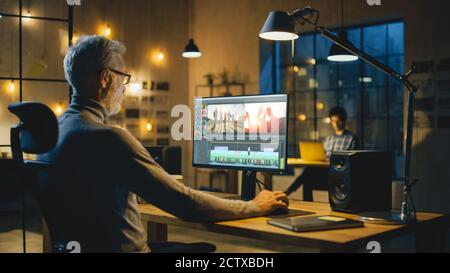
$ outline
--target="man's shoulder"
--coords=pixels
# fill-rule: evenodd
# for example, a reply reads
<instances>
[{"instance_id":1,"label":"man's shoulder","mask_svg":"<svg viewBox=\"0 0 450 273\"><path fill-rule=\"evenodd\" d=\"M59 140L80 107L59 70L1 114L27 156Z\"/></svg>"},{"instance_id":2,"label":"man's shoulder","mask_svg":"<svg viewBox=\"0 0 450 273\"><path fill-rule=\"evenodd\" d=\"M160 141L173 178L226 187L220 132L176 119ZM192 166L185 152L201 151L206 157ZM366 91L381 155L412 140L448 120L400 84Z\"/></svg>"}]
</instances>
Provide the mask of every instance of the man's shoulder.
<instances>
[{"instance_id":1,"label":"man's shoulder","mask_svg":"<svg viewBox=\"0 0 450 273\"><path fill-rule=\"evenodd\" d=\"M98 146L109 145L115 144L113 145L125 144L130 136L128 132L120 128L118 128L105 124L93 122L80 118L76 118L70 119L64 119L59 121L60 136L60 140L63 141L71 140L80 143L94 145Z\"/></svg>"},{"instance_id":2,"label":"man's shoulder","mask_svg":"<svg viewBox=\"0 0 450 273\"><path fill-rule=\"evenodd\" d=\"M116 150L128 151L133 150L140 145L140 142L126 130L122 128L101 123L94 122L85 119L80 115L74 116L65 117L59 120L60 134L60 141L65 144L72 143L76 143L76 146L85 146L90 148L88 149L102 150L107 149L118 151Z\"/></svg>"},{"instance_id":3,"label":"man's shoulder","mask_svg":"<svg viewBox=\"0 0 450 273\"><path fill-rule=\"evenodd\" d=\"M107 129L111 135L112 134L115 137L120 141L130 145L133 145L140 142L130 133L130 132L120 127L112 126L108 126L109 128Z\"/></svg>"},{"instance_id":4,"label":"man's shoulder","mask_svg":"<svg viewBox=\"0 0 450 273\"><path fill-rule=\"evenodd\" d=\"M100 124L96 126L85 131L85 135L99 142L108 143L113 143L116 145L129 145L133 141L134 137L127 131L119 127L111 126L104 124Z\"/></svg>"}]
</instances>

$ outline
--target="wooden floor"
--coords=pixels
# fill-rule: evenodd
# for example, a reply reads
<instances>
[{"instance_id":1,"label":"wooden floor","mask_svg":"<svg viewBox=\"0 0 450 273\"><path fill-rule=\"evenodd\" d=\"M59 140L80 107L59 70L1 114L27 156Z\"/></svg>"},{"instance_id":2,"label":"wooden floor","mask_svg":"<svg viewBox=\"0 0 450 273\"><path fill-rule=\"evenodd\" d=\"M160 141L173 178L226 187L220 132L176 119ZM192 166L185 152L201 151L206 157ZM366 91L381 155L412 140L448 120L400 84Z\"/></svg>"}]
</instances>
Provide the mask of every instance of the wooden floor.
<instances>
[{"instance_id":1,"label":"wooden floor","mask_svg":"<svg viewBox=\"0 0 450 273\"><path fill-rule=\"evenodd\" d=\"M9 211L7 212L0 212L0 253L17 253L23 251L22 242L21 218L21 213L17 211ZM27 252L34 253L42 253L42 236L41 232L42 228L40 215L36 213L28 213L26 218L27 228L26 236Z\"/></svg>"}]
</instances>

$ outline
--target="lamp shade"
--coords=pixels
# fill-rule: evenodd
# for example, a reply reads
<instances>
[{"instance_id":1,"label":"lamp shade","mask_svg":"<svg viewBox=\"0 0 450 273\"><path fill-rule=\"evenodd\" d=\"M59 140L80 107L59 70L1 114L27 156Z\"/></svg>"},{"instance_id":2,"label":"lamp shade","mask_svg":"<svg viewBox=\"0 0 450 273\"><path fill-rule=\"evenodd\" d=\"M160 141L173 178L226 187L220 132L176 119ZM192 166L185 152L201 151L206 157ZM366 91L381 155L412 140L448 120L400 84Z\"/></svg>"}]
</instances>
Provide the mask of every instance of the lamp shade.
<instances>
[{"instance_id":1,"label":"lamp shade","mask_svg":"<svg viewBox=\"0 0 450 273\"><path fill-rule=\"evenodd\" d=\"M259 37L269 40L283 41L292 40L299 38L295 31L295 25L292 19L289 14L283 11L271 11L268 16L260 32Z\"/></svg>"},{"instance_id":2,"label":"lamp shade","mask_svg":"<svg viewBox=\"0 0 450 273\"><path fill-rule=\"evenodd\" d=\"M330 49L329 56L326 58L330 61L337 62L349 62L358 60L358 57L354 55L345 49L340 46L336 44L333 44ZM348 39L347 36L347 32L343 31L342 30L339 34L339 38L346 43L351 45L351 43Z\"/></svg>"},{"instance_id":3,"label":"lamp shade","mask_svg":"<svg viewBox=\"0 0 450 273\"><path fill-rule=\"evenodd\" d=\"M197 58L201 56L202 55L199 49L196 44L195 44L193 39L189 39L189 41L185 48L185 49L182 55L186 58Z\"/></svg>"}]
</instances>

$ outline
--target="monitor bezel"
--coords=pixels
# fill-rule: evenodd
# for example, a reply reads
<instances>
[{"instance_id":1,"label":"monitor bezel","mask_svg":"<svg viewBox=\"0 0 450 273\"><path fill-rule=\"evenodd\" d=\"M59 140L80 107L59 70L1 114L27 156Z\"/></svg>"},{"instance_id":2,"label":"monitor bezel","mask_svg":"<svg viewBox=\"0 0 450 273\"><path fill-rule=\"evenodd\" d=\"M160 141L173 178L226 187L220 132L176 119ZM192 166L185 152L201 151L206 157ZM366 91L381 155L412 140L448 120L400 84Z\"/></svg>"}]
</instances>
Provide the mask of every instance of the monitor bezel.
<instances>
[{"instance_id":1,"label":"monitor bezel","mask_svg":"<svg viewBox=\"0 0 450 273\"><path fill-rule=\"evenodd\" d=\"M288 129L289 119L288 113L289 111L289 98L288 94L285 93L281 94L259 94L249 95L227 96L201 97L194 97L194 118L193 122L195 122L195 103L197 99L205 99L226 98L253 97L276 96L280 96L286 97L286 119L285 125L286 131L285 152L286 154L284 160L284 169L265 168L257 167L228 166L196 163L194 161L194 157L195 139L194 140L195 133L195 126L193 126L192 135L192 155L191 159L193 167L213 169L226 169L231 170L252 171L257 172L268 173L285 174L287 170L288 146L288 135L289 127Z\"/></svg>"}]
</instances>

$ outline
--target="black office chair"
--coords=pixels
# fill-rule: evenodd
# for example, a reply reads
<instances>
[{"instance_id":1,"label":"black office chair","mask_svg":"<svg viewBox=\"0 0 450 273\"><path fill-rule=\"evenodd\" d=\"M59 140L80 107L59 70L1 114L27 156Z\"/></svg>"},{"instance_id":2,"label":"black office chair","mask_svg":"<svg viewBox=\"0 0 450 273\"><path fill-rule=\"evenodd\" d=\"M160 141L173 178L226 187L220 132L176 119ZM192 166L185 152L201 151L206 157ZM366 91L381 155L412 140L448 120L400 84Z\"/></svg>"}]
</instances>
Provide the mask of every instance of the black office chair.
<instances>
[{"instance_id":1,"label":"black office chair","mask_svg":"<svg viewBox=\"0 0 450 273\"><path fill-rule=\"evenodd\" d=\"M30 170L38 168L41 169L50 168L50 164L44 162L24 160L23 156L23 152L31 154L36 154L45 153L51 150L56 144L58 137L58 129L56 119L53 113L45 106L38 103L26 102L28 103L16 103L8 106L8 110L20 119L20 123L12 127L10 136L11 140L11 148L14 160L19 166L21 170L23 185L23 192L30 190L34 191L30 182ZM25 204L23 200L22 207L22 217L23 251L26 252L25 223ZM44 129L38 129L40 125Z\"/></svg>"},{"instance_id":2,"label":"black office chair","mask_svg":"<svg viewBox=\"0 0 450 273\"><path fill-rule=\"evenodd\" d=\"M50 186L45 182L49 177L63 171L58 169L50 162L35 160L24 160L23 153L38 155L50 152L56 145L59 136L59 132L57 120L54 114L48 107L43 104L35 102L20 102L8 106L8 110L19 118L20 122L11 128L11 146L13 158L23 169L28 174L34 174L31 178L27 175L25 181L25 189L31 191L39 205L49 230L52 246L51 245L52 252L67 252L66 245L71 239L67 237L68 229L71 229L70 225L58 222L58 217L54 213L56 208L59 212L70 211L71 208L65 208L64 205L63 195L59 192L58 185L54 183ZM161 243L149 244L153 252L169 252L202 253L215 251L215 246L208 243L187 243L170 242L166 243Z\"/></svg>"}]
</instances>

